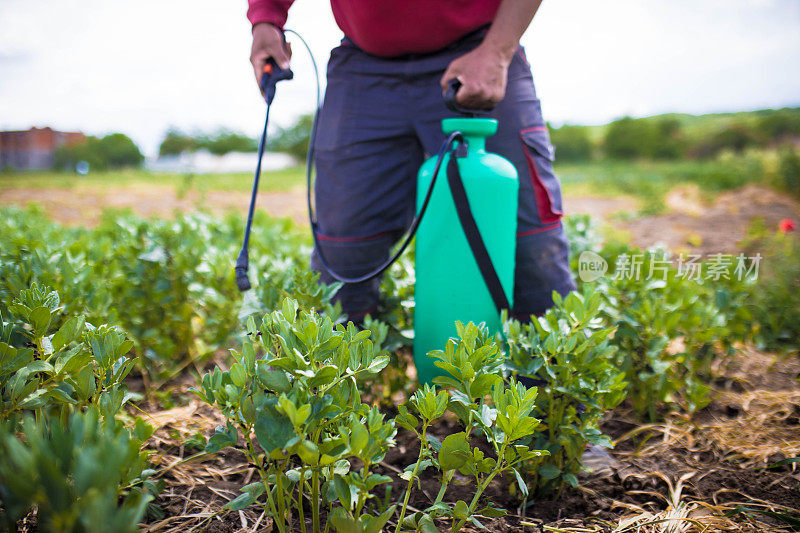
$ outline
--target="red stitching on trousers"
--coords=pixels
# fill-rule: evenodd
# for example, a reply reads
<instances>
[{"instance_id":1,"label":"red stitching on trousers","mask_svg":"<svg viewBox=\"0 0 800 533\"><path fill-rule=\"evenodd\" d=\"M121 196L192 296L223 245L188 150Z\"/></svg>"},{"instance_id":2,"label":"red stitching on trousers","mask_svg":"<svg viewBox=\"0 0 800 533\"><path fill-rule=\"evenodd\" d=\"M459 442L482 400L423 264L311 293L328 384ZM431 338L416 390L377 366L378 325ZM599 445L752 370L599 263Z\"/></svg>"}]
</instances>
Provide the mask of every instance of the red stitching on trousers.
<instances>
[{"instance_id":1,"label":"red stitching on trousers","mask_svg":"<svg viewBox=\"0 0 800 533\"><path fill-rule=\"evenodd\" d=\"M363 237L336 237L328 236L321 234L317 234L317 239L319 240L337 242L354 242L370 240L392 234L388 231L377 234L369 236Z\"/></svg>"},{"instance_id":2,"label":"red stitching on trousers","mask_svg":"<svg viewBox=\"0 0 800 533\"><path fill-rule=\"evenodd\" d=\"M521 237L539 233L551 230L561 226L561 221L557 222L540 228L538 228L517 233L517 237Z\"/></svg>"}]
</instances>

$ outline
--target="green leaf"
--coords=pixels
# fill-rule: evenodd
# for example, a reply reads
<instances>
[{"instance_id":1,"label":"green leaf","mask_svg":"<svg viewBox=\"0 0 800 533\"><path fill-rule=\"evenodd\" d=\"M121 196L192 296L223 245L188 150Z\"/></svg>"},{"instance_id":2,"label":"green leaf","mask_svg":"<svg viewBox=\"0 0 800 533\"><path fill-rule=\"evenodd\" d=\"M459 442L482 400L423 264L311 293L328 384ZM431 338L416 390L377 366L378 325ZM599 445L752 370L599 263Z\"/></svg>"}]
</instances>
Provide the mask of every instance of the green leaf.
<instances>
[{"instance_id":1,"label":"green leaf","mask_svg":"<svg viewBox=\"0 0 800 533\"><path fill-rule=\"evenodd\" d=\"M44 361L36 360L27 365L27 369L30 373L43 372L49 374L55 373L54 367L50 364Z\"/></svg>"},{"instance_id":2,"label":"green leaf","mask_svg":"<svg viewBox=\"0 0 800 533\"><path fill-rule=\"evenodd\" d=\"M356 496L350 485L344 477L340 475L334 475L334 486L340 502L345 509L350 510L354 502Z\"/></svg>"},{"instance_id":3,"label":"green leaf","mask_svg":"<svg viewBox=\"0 0 800 533\"><path fill-rule=\"evenodd\" d=\"M291 384L285 372L281 370L268 370L260 369L258 376L264 387L271 391L278 393L284 393L291 390Z\"/></svg>"},{"instance_id":4,"label":"green leaf","mask_svg":"<svg viewBox=\"0 0 800 533\"><path fill-rule=\"evenodd\" d=\"M319 369L313 377L309 378L307 382L309 387L313 387L314 388L330 384L336 378L339 373L338 367L330 365L326 365Z\"/></svg>"},{"instance_id":5,"label":"green leaf","mask_svg":"<svg viewBox=\"0 0 800 533\"><path fill-rule=\"evenodd\" d=\"M43 337L46 333L51 320L52 313L50 309L42 305L31 310L28 319L37 337Z\"/></svg>"},{"instance_id":6,"label":"green leaf","mask_svg":"<svg viewBox=\"0 0 800 533\"><path fill-rule=\"evenodd\" d=\"M519 488L522 495L526 497L529 492L526 481L522 477L519 471L516 468L512 469L516 479L518 488Z\"/></svg>"},{"instance_id":7,"label":"green leaf","mask_svg":"<svg viewBox=\"0 0 800 533\"><path fill-rule=\"evenodd\" d=\"M440 440L434 436L426 433L426 438L432 450L437 453L441 450L442 444Z\"/></svg>"},{"instance_id":8,"label":"green leaf","mask_svg":"<svg viewBox=\"0 0 800 533\"><path fill-rule=\"evenodd\" d=\"M466 519L469 514L469 509L467 505L464 501L460 500L456 502L453 508L453 514L456 518L461 519Z\"/></svg>"},{"instance_id":9,"label":"green leaf","mask_svg":"<svg viewBox=\"0 0 800 533\"><path fill-rule=\"evenodd\" d=\"M227 428L221 426L217 427L214 434L209 439L205 449L206 453L217 453L222 449L229 446L234 446L238 439L238 433L233 425L229 421L227 427Z\"/></svg>"},{"instance_id":10,"label":"green leaf","mask_svg":"<svg viewBox=\"0 0 800 533\"><path fill-rule=\"evenodd\" d=\"M297 448L297 452L303 462L311 466L318 466L320 455L318 447L312 442L308 440L303 440Z\"/></svg>"},{"instance_id":11,"label":"green leaf","mask_svg":"<svg viewBox=\"0 0 800 533\"><path fill-rule=\"evenodd\" d=\"M488 506L482 509L476 513L480 515L492 518L497 518L505 516L507 513L507 511L503 509L491 507L492 506Z\"/></svg>"},{"instance_id":12,"label":"green leaf","mask_svg":"<svg viewBox=\"0 0 800 533\"><path fill-rule=\"evenodd\" d=\"M246 485L240 489L243 492L245 492L250 495L254 498L257 498L263 494L266 488L261 480L257 482Z\"/></svg>"},{"instance_id":13,"label":"green leaf","mask_svg":"<svg viewBox=\"0 0 800 533\"><path fill-rule=\"evenodd\" d=\"M247 493L243 493L234 499L225 504L224 508L234 511L242 510L246 508L255 503L255 498L251 494Z\"/></svg>"},{"instance_id":14,"label":"green leaf","mask_svg":"<svg viewBox=\"0 0 800 533\"><path fill-rule=\"evenodd\" d=\"M246 381L246 375L245 370L242 364L238 363L234 363L231 367L229 372L231 380L233 384L240 388L245 386Z\"/></svg>"},{"instance_id":15,"label":"green leaf","mask_svg":"<svg viewBox=\"0 0 800 533\"><path fill-rule=\"evenodd\" d=\"M462 467L466 461L473 457L470 447L466 439L466 434L462 432L447 436L444 440L438 455L439 464L443 471L453 470Z\"/></svg>"},{"instance_id":16,"label":"green leaf","mask_svg":"<svg viewBox=\"0 0 800 533\"><path fill-rule=\"evenodd\" d=\"M532 434L539 423L539 421L530 417L524 417L516 422L513 426L511 435L509 435L510 440L515 441Z\"/></svg>"},{"instance_id":17,"label":"green leaf","mask_svg":"<svg viewBox=\"0 0 800 533\"><path fill-rule=\"evenodd\" d=\"M351 424L350 445L352 452L357 455L367 446L369 439L369 433L365 425L357 421L355 421Z\"/></svg>"},{"instance_id":18,"label":"green leaf","mask_svg":"<svg viewBox=\"0 0 800 533\"><path fill-rule=\"evenodd\" d=\"M388 364L391 359L387 356L379 356L374 359L366 369L367 372L371 373L375 373L379 372L385 368Z\"/></svg>"},{"instance_id":19,"label":"green leaf","mask_svg":"<svg viewBox=\"0 0 800 533\"><path fill-rule=\"evenodd\" d=\"M551 464L547 464L542 466L538 471L538 475L544 479L550 480L558 477L561 473L561 469L556 466Z\"/></svg>"},{"instance_id":20,"label":"green leaf","mask_svg":"<svg viewBox=\"0 0 800 533\"><path fill-rule=\"evenodd\" d=\"M384 512L377 516L362 515L361 519L364 521L363 533L380 533L393 514L396 508L396 503L388 507Z\"/></svg>"},{"instance_id":21,"label":"green leaf","mask_svg":"<svg viewBox=\"0 0 800 533\"><path fill-rule=\"evenodd\" d=\"M288 418L271 413L268 411L262 411L257 417L254 429L258 441L261 446L268 454L276 450L284 448L287 444L295 435L293 426L291 422Z\"/></svg>"}]
</instances>

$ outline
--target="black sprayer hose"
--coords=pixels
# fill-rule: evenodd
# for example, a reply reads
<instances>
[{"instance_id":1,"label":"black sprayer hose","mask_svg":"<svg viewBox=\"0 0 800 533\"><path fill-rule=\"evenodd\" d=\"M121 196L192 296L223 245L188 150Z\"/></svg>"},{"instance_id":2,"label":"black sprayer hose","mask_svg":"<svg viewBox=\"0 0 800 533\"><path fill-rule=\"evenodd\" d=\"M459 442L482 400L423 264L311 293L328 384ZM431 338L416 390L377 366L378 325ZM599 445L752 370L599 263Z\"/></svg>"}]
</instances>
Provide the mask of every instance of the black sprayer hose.
<instances>
[{"instance_id":1,"label":"black sprayer hose","mask_svg":"<svg viewBox=\"0 0 800 533\"><path fill-rule=\"evenodd\" d=\"M459 132L454 132L449 135L439 150L431 181L418 214L414 218L401 245L384 263L367 273L356 277L347 277L336 272L324 257L318 238L318 225L312 205L312 179L314 156L314 149L319 113L321 106L321 94L318 67L308 44L297 32L289 29L284 31L294 34L302 43L306 49L311 59L316 80L317 94L317 104L315 113L313 118L306 164L306 191L308 211L308 216L316 253L321 264L335 280L346 283L360 283L376 277L383 273L401 256L413 239L420 223L426 211L445 155L454 149L456 143L463 143L463 135Z\"/></svg>"}]
</instances>

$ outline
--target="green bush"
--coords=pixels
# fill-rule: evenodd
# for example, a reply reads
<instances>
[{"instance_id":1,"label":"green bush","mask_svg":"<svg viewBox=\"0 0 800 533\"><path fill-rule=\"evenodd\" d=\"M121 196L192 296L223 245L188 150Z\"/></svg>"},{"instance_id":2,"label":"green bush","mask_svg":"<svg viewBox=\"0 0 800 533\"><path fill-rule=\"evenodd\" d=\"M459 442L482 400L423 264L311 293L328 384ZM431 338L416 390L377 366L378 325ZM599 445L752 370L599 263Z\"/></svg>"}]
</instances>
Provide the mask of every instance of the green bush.
<instances>
[{"instance_id":1,"label":"green bush","mask_svg":"<svg viewBox=\"0 0 800 533\"><path fill-rule=\"evenodd\" d=\"M611 342L617 349L616 366L625 372L628 383L628 395L636 412L654 421L661 417L660 407L678 406L691 413L705 406L710 400L710 389L707 384L710 374L710 364L715 355L715 343L719 342L728 347L735 339L731 334L731 313L723 312L720 306L723 294L715 283L704 279L696 280L682 275L667 262L663 251L656 250L643 254L640 276L611 276L600 278L598 289L607 297L607 305L603 306L604 322L617 328ZM617 259L642 254L642 250L623 248L612 251L604 248L600 255L612 263ZM655 268L666 270L646 279L655 261Z\"/></svg>"},{"instance_id":2,"label":"green bush","mask_svg":"<svg viewBox=\"0 0 800 533\"><path fill-rule=\"evenodd\" d=\"M550 135L551 142L555 146L557 159L563 162L570 162L587 161L591 159L593 154L593 146L589 136L589 127L565 125L559 128L550 128Z\"/></svg>"},{"instance_id":3,"label":"green bush","mask_svg":"<svg viewBox=\"0 0 800 533\"><path fill-rule=\"evenodd\" d=\"M624 117L608 125L603 142L603 148L606 156L613 159L633 159L647 157L651 151L651 128L645 121Z\"/></svg>"},{"instance_id":4,"label":"green bush","mask_svg":"<svg viewBox=\"0 0 800 533\"><path fill-rule=\"evenodd\" d=\"M130 336L141 369L155 383L167 379L187 366L207 357L238 332L240 299L231 265L241 243L241 216L218 219L203 214L183 215L172 221L149 221L130 215L108 215L93 229L66 228L47 220L42 213L9 208L1 210L0 231L5 244L0 251L0 313L7 315L7 305L16 294L35 283L58 290L68 315L85 315L89 322L118 324ZM257 217L251 242L250 266L254 284L250 298L252 311L263 312L274 307L286 294L292 293L323 308L324 291L330 296L332 290L321 287L307 270L308 259L302 236L292 231L290 221L271 220L262 214Z\"/></svg>"},{"instance_id":5,"label":"green bush","mask_svg":"<svg viewBox=\"0 0 800 533\"><path fill-rule=\"evenodd\" d=\"M716 156L722 152L727 150L739 154L743 153L745 149L763 144L763 140L758 131L748 124L743 122L738 123L733 123L721 129L708 138L702 140L692 147L691 152L694 157L707 158Z\"/></svg>"},{"instance_id":6,"label":"green bush","mask_svg":"<svg viewBox=\"0 0 800 533\"><path fill-rule=\"evenodd\" d=\"M102 170L129 167L139 167L144 162L144 157L134 142L128 137L121 133L113 133L100 138L89 136L83 142L64 145L56 151L55 160L55 166L62 169L66 168L74 170L77 164L82 161L88 162L92 170Z\"/></svg>"},{"instance_id":7,"label":"green bush","mask_svg":"<svg viewBox=\"0 0 800 533\"><path fill-rule=\"evenodd\" d=\"M747 303L752 315L757 317L757 331L754 339L762 349L794 350L800 348L800 293L797 289L800 283L800 263L797 259L800 254L800 247L797 236L793 234L768 231L760 219L748 229L747 245L748 253L762 255L758 279L752 288Z\"/></svg>"},{"instance_id":8,"label":"green bush","mask_svg":"<svg viewBox=\"0 0 800 533\"><path fill-rule=\"evenodd\" d=\"M371 330L359 331L351 324L334 326L332 319L286 298L278 310L265 315L258 328L254 317L249 319L250 338L239 352L233 350L234 362L227 371L218 368L202 378L201 385L193 390L202 400L221 409L227 423L208 440L206 451L212 453L237 444L240 435L245 439L247 457L259 470L261 481L242 487L242 494L227 505L238 510L261 501L279 531L287 531L289 515L298 516L302 524L308 511L315 533L321 530L321 508L326 506L328 519L339 531L380 531L396 511L400 512L396 532L404 528L430 530L437 518L450 520L453 532L460 530L467 521L478 523L474 515L500 516L503 512L489 505L479 508L480 496L493 479L540 455L520 441L531 434L539 422L529 415L535 404L536 392L513 382L506 388L499 373L504 357L496 340L477 326L456 324L460 340L448 342L445 350L431 353L446 374L435 381L449 390L437 392L427 386L415 393L408 406L401 405L396 420L386 420L379 410L363 402L364 387L358 381L376 376L391 360L381 347L388 329L374 322ZM420 438L420 455L400 476L408 482L401 501L375 497L376 488L393 480L373 471L395 443L396 424ZM434 467L441 473L442 487L436 500L429 508L407 515L409 497L423 470ZM474 478L478 489L471 502L446 503L443 497L456 472ZM427 433L429 426L449 409L463 424L465 429L440 441ZM484 437L495 451L492 458L470 444L470 437ZM410 407L421 417L421 421L409 411ZM303 509L308 496L310 509Z\"/></svg>"},{"instance_id":9,"label":"green bush","mask_svg":"<svg viewBox=\"0 0 800 533\"><path fill-rule=\"evenodd\" d=\"M784 109L772 110L765 115L759 118L756 126L762 137L774 141L779 141L796 136L800 136L800 109L796 108L782 108Z\"/></svg>"},{"instance_id":10,"label":"green bush","mask_svg":"<svg viewBox=\"0 0 800 533\"><path fill-rule=\"evenodd\" d=\"M675 159L681 157L684 153L686 144L684 140L680 124L676 119L669 118L649 119L634 119L626 117L608 124L603 144L605 155L612 159L639 159L643 158L662 159Z\"/></svg>"},{"instance_id":11,"label":"green bush","mask_svg":"<svg viewBox=\"0 0 800 533\"><path fill-rule=\"evenodd\" d=\"M331 317L319 315L316 311L301 309L294 300L283 300L279 310L266 315L258 327L252 317L247 321L251 340L246 341L241 352L232 351L235 362L226 372L218 369L204 376L200 387L192 390L204 401L221 409L227 420L227 427L216 430L205 450L213 453L237 443L239 430L245 440L248 459L258 468L262 480L242 488L243 494L228 504L230 509L241 509L254 503L262 495L266 496L266 511L274 520L278 531L286 531L289 513L295 514L305 521L304 498L309 495L314 531L320 531L320 505L328 506L328 515L334 523L354 523L353 527L369 527L380 530L393 512L393 507L371 516L372 506L365 506L373 497L370 490L392 480L371 471L394 443L394 423L384 421L382 414L362 402L357 379L375 374L385 367L390 358L381 348L382 335L374 339L371 331L359 331L352 325L334 327ZM357 459L361 467L353 469L347 459Z\"/></svg>"},{"instance_id":12,"label":"green bush","mask_svg":"<svg viewBox=\"0 0 800 533\"><path fill-rule=\"evenodd\" d=\"M268 144L268 148L270 151L286 153L302 161L305 161L309 147L309 143L313 121L313 115L302 115L293 125L287 128L280 128L275 134L271 135Z\"/></svg>"},{"instance_id":13,"label":"green bush","mask_svg":"<svg viewBox=\"0 0 800 533\"><path fill-rule=\"evenodd\" d=\"M654 133L653 145L651 149L651 154L654 159L664 159L668 160L677 159L684 155L688 144L684 138L680 123L677 119L667 118L662 118L655 121L652 125Z\"/></svg>"},{"instance_id":14,"label":"green bush","mask_svg":"<svg viewBox=\"0 0 800 533\"><path fill-rule=\"evenodd\" d=\"M102 421L97 410L92 408L85 413L76 412L66 417L26 417L22 425L22 433L18 436L8 423L0 423L0 502L0 520L8 531L16 530L16 522L36 507L39 530L65 532L135 532L144 515L148 503L160 488L148 478L153 472L147 469L147 454L139 451L143 442L151 436L152 429L142 422L130 430L109 420Z\"/></svg>"},{"instance_id":15,"label":"green bush","mask_svg":"<svg viewBox=\"0 0 800 533\"><path fill-rule=\"evenodd\" d=\"M566 485L577 487L577 476L584 468L582 457L588 444L610 447L612 442L599 430L599 424L606 411L615 407L624 399L626 392L625 374L616 368L615 349L607 340L615 328L603 325L599 315L603 301L600 293L586 290L586 294L572 292L564 300L555 292L553 297L555 305L541 318L533 318L529 325L513 321L506 322L505 331L509 352L509 366L518 376L535 380L540 386L532 415L544 422L534 433L530 444L532 448L546 450L549 454L525 463L523 475L535 497L548 497L561 492Z\"/></svg>"},{"instance_id":16,"label":"green bush","mask_svg":"<svg viewBox=\"0 0 800 533\"><path fill-rule=\"evenodd\" d=\"M223 155L232 152L256 152L258 148L258 143L250 137L233 132L225 131L219 131L216 135L202 138L198 142L199 148L204 148L213 154L218 155Z\"/></svg>"},{"instance_id":17,"label":"green bush","mask_svg":"<svg viewBox=\"0 0 800 533\"><path fill-rule=\"evenodd\" d=\"M779 166L779 173L781 180L781 184L788 193L800 197L800 155L792 146L787 146L782 149L780 153Z\"/></svg>"},{"instance_id":18,"label":"green bush","mask_svg":"<svg viewBox=\"0 0 800 533\"><path fill-rule=\"evenodd\" d=\"M480 498L493 479L504 474L514 474L518 488L526 495L527 487L519 470L549 452L533 448L528 441L541 422L533 416L537 395L537 388L527 388L512 378L508 384L504 383L501 372L505 357L496 336L489 336L488 328L456 322L458 340L450 339L443 350L431 351L428 355L438 360L434 364L444 371L444 375L434 378L434 383L446 389L449 396L447 410L456 415L465 431L449 435L440 443L429 436L421 445L420 459L406 469L417 471L421 461L425 465L424 449L428 449L431 457L430 463L440 471L441 487L435 503L423 512L415 513L404 526L415 530L437 518L446 517L452 521L451 531L458 531L468 521L480 528L484 526L472 515L477 514L493 517L504 516L505 510L495 508L491 502L483 503L483 510L478 510ZM460 500L453 504L443 504L442 499L456 472L474 479L476 490L469 504ZM416 406L425 421L440 412L431 392L428 396L428 415L417 400ZM480 436L489 445L493 453L487 456L478 446L473 446L470 439ZM416 425L416 420L411 419L411 424L402 409L397 422L408 429ZM412 489L415 478L413 474L408 479L407 495ZM438 457L433 458L433 451L437 452Z\"/></svg>"},{"instance_id":19,"label":"green bush","mask_svg":"<svg viewBox=\"0 0 800 533\"><path fill-rule=\"evenodd\" d=\"M159 147L159 156L176 155L186 152L196 152L199 148L199 143L196 138L182 133L178 130L170 129L166 134Z\"/></svg>"},{"instance_id":20,"label":"green bush","mask_svg":"<svg viewBox=\"0 0 800 533\"><path fill-rule=\"evenodd\" d=\"M124 334L106 325L96 327L85 321L83 316L63 316L59 297L56 292L40 288L34 284L31 289L21 291L9 306L10 316L0 315L0 416L4 420L18 420L23 412L32 411L40 418L50 413L65 418L72 411L79 411L89 406L97 406L107 419L113 421L124 404L131 399L122 382L134 366L135 361L127 356L134 343L127 341Z\"/></svg>"},{"instance_id":21,"label":"green bush","mask_svg":"<svg viewBox=\"0 0 800 533\"><path fill-rule=\"evenodd\" d=\"M194 152L204 149L215 155L224 155L231 152L257 152L258 145L256 140L248 136L223 129L213 134L200 134L191 136L174 129L169 129L159 147L159 156L176 155L186 152Z\"/></svg>"}]
</instances>

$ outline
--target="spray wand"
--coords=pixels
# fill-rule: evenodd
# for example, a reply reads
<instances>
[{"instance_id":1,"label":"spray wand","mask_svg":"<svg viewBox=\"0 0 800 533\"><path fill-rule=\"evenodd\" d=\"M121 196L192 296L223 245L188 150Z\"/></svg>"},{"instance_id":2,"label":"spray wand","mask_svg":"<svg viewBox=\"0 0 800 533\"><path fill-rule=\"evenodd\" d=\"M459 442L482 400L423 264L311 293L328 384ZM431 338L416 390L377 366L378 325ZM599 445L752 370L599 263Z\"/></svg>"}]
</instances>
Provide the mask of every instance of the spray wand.
<instances>
[{"instance_id":1,"label":"spray wand","mask_svg":"<svg viewBox=\"0 0 800 533\"><path fill-rule=\"evenodd\" d=\"M289 69L281 69L273 59L269 58L263 69L263 73L260 83L261 90L267 104L266 115L263 131L259 141L257 165L255 172L250 204L245 228L243 245L236 260L235 270L236 284L241 292L247 291L252 287L248 276L249 256L249 242L260 178L263 153L265 149L270 108L276 92L276 86L279 81L293 79L293 72Z\"/></svg>"}]
</instances>

